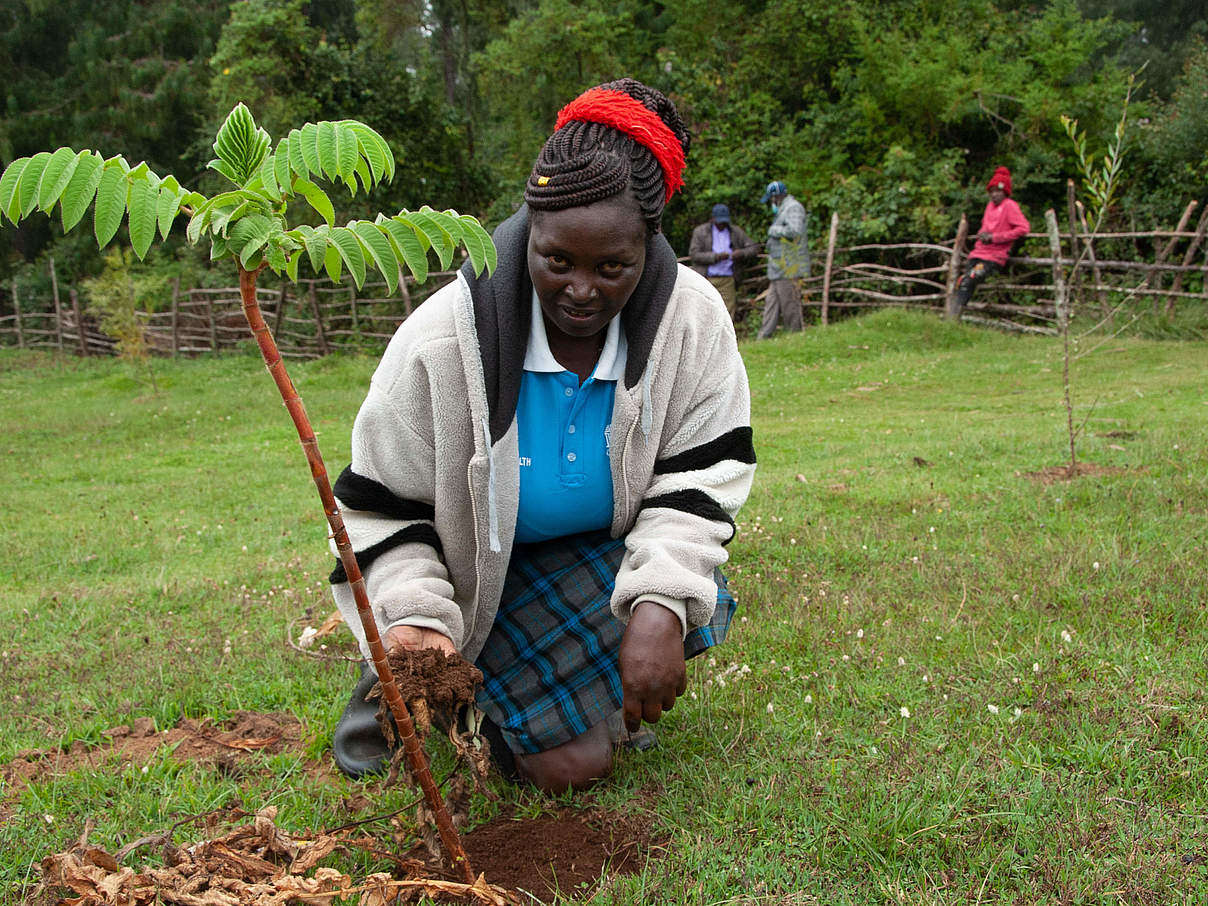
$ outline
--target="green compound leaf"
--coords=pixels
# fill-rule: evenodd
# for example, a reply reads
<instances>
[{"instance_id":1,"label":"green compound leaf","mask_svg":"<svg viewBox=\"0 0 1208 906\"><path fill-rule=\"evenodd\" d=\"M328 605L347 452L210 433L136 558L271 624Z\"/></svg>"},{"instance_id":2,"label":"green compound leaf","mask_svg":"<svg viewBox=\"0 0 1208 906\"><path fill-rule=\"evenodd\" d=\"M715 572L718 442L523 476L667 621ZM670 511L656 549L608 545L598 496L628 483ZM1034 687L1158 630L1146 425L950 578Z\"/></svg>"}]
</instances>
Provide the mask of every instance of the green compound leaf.
<instances>
[{"instance_id":1,"label":"green compound leaf","mask_svg":"<svg viewBox=\"0 0 1208 906\"><path fill-rule=\"evenodd\" d=\"M183 201L184 195L175 177L168 175L162 181L160 185L156 208L158 228L161 238L166 240L176 216Z\"/></svg>"},{"instance_id":2,"label":"green compound leaf","mask_svg":"<svg viewBox=\"0 0 1208 906\"><path fill-rule=\"evenodd\" d=\"M241 186L245 184L257 170L268 151L270 139L266 131L256 125L251 113L243 103L238 103L227 117L219 131L213 147L219 159L215 168Z\"/></svg>"},{"instance_id":3,"label":"green compound leaf","mask_svg":"<svg viewBox=\"0 0 1208 906\"><path fill-rule=\"evenodd\" d=\"M340 178L355 195L356 188L355 175L360 158L358 142L356 134L343 123L332 123L335 137L335 148L337 171Z\"/></svg>"},{"instance_id":4,"label":"green compound leaf","mask_svg":"<svg viewBox=\"0 0 1208 906\"><path fill-rule=\"evenodd\" d=\"M64 147L53 152L42 173L37 189L38 209L46 213L50 212L73 175L78 159L77 153L73 149Z\"/></svg>"},{"instance_id":5,"label":"green compound leaf","mask_svg":"<svg viewBox=\"0 0 1208 906\"><path fill-rule=\"evenodd\" d=\"M273 220L265 215L253 214L239 220L230 227L228 240L229 246L238 254L241 265L245 268L250 267L269 240L273 230Z\"/></svg>"},{"instance_id":6,"label":"green compound leaf","mask_svg":"<svg viewBox=\"0 0 1208 906\"><path fill-rule=\"evenodd\" d=\"M310 171L302 151L304 139L300 130L292 129L288 136L288 152L290 169L299 177L305 179L309 177Z\"/></svg>"},{"instance_id":7,"label":"green compound leaf","mask_svg":"<svg viewBox=\"0 0 1208 906\"><path fill-rule=\"evenodd\" d=\"M282 138L279 142L273 156L274 177L284 195L293 195L289 156L289 143L287 138Z\"/></svg>"},{"instance_id":8,"label":"green compound leaf","mask_svg":"<svg viewBox=\"0 0 1208 906\"><path fill-rule=\"evenodd\" d=\"M456 245L450 232L443 224L444 216L425 205L419 212L404 212L400 215L425 237L429 246L435 250L440 261L442 269L447 268L451 261Z\"/></svg>"},{"instance_id":9,"label":"green compound leaf","mask_svg":"<svg viewBox=\"0 0 1208 906\"><path fill-rule=\"evenodd\" d=\"M103 247L111 240L118 230L127 207L129 185L124 162L106 162L97 190L94 214L94 231L99 247Z\"/></svg>"},{"instance_id":10,"label":"green compound leaf","mask_svg":"<svg viewBox=\"0 0 1208 906\"><path fill-rule=\"evenodd\" d=\"M73 229L80 221L96 195L105 163L98 154L87 150L81 152L77 159L77 165L68 184L61 193L60 200L63 232ZM4 203L0 192L0 204Z\"/></svg>"},{"instance_id":11,"label":"green compound leaf","mask_svg":"<svg viewBox=\"0 0 1208 906\"><path fill-rule=\"evenodd\" d=\"M330 232L330 240L333 246L337 248L340 256L348 267L353 277L356 287L360 288L363 284L366 271L366 264L362 246L355 233L344 227L335 227Z\"/></svg>"},{"instance_id":12,"label":"green compound leaf","mask_svg":"<svg viewBox=\"0 0 1208 906\"><path fill-rule=\"evenodd\" d=\"M372 173L374 183L381 182L384 176L387 181L392 181L395 173L395 163L394 156L387 142L376 131L362 123L355 121L346 121L348 127L357 138L359 152L368 163Z\"/></svg>"},{"instance_id":13,"label":"green compound leaf","mask_svg":"<svg viewBox=\"0 0 1208 906\"><path fill-rule=\"evenodd\" d=\"M299 251L288 258L285 269L286 276L292 282L297 282L299 275L298 271L300 262L303 256L303 252Z\"/></svg>"},{"instance_id":14,"label":"green compound leaf","mask_svg":"<svg viewBox=\"0 0 1208 906\"><path fill-rule=\"evenodd\" d=\"M329 226L334 225L334 208L328 196L316 185L303 177L296 177L294 187L295 191L303 196L308 202L324 219Z\"/></svg>"},{"instance_id":15,"label":"green compound leaf","mask_svg":"<svg viewBox=\"0 0 1208 906\"><path fill-rule=\"evenodd\" d=\"M19 213L22 218L28 216L37 206L37 189L44 171L52 156L50 152L39 152L31 157L21 174L17 191L20 199Z\"/></svg>"},{"instance_id":16,"label":"green compound leaf","mask_svg":"<svg viewBox=\"0 0 1208 906\"><path fill-rule=\"evenodd\" d=\"M303 225L288 233L290 237L300 241L310 261L313 270L317 275L323 266L324 259L328 246L327 234L328 228L323 226L316 229L309 226Z\"/></svg>"},{"instance_id":17,"label":"green compound leaf","mask_svg":"<svg viewBox=\"0 0 1208 906\"><path fill-rule=\"evenodd\" d=\"M318 145L318 128L315 124L307 123L301 128L299 138L300 152L310 175L317 177L323 176L323 170L320 163L320 155Z\"/></svg>"},{"instance_id":18,"label":"green compound leaf","mask_svg":"<svg viewBox=\"0 0 1208 906\"><path fill-rule=\"evenodd\" d=\"M22 173L30 162L30 158L19 158L11 163L0 177L0 213L15 224L20 219L20 206L19 185Z\"/></svg>"},{"instance_id":19,"label":"green compound leaf","mask_svg":"<svg viewBox=\"0 0 1208 906\"><path fill-rule=\"evenodd\" d=\"M428 273L428 263L425 246L421 242L414 229L399 217L387 220L383 218L379 223L395 246L397 256L403 261L419 283L426 281Z\"/></svg>"},{"instance_id":20,"label":"green compound leaf","mask_svg":"<svg viewBox=\"0 0 1208 906\"><path fill-rule=\"evenodd\" d=\"M400 263L391 243L379 225L365 221L355 221L348 226L361 241L362 245L368 250L375 266L386 280L390 294L394 294L397 288L398 274Z\"/></svg>"},{"instance_id":21,"label":"green compound leaf","mask_svg":"<svg viewBox=\"0 0 1208 906\"><path fill-rule=\"evenodd\" d=\"M282 201L282 192L277 183L275 172L275 162L272 155L266 155L259 166L257 174L265 195L274 202Z\"/></svg>"},{"instance_id":22,"label":"green compound leaf","mask_svg":"<svg viewBox=\"0 0 1208 906\"><path fill-rule=\"evenodd\" d=\"M462 228L463 242L470 257L471 263L476 275L481 274L484 269L489 273L493 272L497 263L497 253L490 236L473 215L459 215L459 222Z\"/></svg>"},{"instance_id":23,"label":"green compound leaf","mask_svg":"<svg viewBox=\"0 0 1208 906\"><path fill-rule=\"evenodd\" d=\"M133 172L126 177L129 184L128 198L129 212L128 222L131 245L139 260L143 260L155 236L158 221L157 210L159 187L159 180L150 173L142 173L140 178L135 177Z\"/></svg>"},{"instance_id":24,"label":"green compound leaf","mask_svg":"<svg viewBox=\"0 0 1208 906\"><path fill-rule=\"evenodd\" d=\"M334 123L325 121L316 124L318 158L323 175L334 182L340 176L339 163L338 138Z\"/></svg>"},{"instance_id":25,"label":"green compound leaf","mask_svg":"<svg viewBox=\"0 0 1208 906\"><path fill-rule=\"evenodd\" d=\"M325 248L324 267L325 271L332 282L339 283L342 275L342 262L340 254L335 245L329 244Z\"/></svg>"}]
</instances>

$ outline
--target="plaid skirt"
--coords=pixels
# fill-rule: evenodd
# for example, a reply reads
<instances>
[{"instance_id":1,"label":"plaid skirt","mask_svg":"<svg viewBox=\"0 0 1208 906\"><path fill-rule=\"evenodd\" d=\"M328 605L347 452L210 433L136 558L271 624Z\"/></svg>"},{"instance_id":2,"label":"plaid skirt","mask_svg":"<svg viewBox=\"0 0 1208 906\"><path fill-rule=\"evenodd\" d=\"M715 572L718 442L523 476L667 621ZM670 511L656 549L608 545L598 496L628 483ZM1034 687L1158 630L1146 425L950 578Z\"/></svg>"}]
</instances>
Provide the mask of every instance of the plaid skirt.
<instances>
[{"instance_id":1,"label":"plaid skirt","mask_svg":"<svg viewBox=\"0 0 1208 906\"><path fill-rule=\"evenodd\" d=\"M536 543L515 545L496 619L476 664L485 677L475 704L499 726L508 745L514 752L535 753L561 745L605 720L623 704L618 657L625 625L613 615L609 602L624 551L624 541L610 538L608 531L597 531ZM686 659L724 641L737 604L719 569L713 574L718 586L717 607L710 623L689 632L683 644Z\"/></svg>"}]
</instances>

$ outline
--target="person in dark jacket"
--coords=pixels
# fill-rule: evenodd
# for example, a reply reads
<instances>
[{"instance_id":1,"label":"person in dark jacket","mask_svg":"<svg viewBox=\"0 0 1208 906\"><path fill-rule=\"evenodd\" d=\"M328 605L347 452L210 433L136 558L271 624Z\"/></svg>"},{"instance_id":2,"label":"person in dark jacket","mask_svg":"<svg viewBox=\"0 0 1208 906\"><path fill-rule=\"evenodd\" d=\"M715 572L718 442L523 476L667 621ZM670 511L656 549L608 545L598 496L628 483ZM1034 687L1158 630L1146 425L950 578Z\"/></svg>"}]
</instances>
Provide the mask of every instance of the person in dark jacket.
<instances>
[{"instance_id":1,"label":"person in dark jacket","mask_svg":"<svg viewBox=\"0 0 1208 906\"><path fill-rule=\"evenodd\" d=\"M740 228L732 224L728 206L720 203L713 206L710 220L697 226L694 230L690 242L689 255L692 268L704 276L719 290L732 320L736 315L737 286L742 280L742 262L753 259L758 253L760 246Z\"/></svg>"}]
</instances>

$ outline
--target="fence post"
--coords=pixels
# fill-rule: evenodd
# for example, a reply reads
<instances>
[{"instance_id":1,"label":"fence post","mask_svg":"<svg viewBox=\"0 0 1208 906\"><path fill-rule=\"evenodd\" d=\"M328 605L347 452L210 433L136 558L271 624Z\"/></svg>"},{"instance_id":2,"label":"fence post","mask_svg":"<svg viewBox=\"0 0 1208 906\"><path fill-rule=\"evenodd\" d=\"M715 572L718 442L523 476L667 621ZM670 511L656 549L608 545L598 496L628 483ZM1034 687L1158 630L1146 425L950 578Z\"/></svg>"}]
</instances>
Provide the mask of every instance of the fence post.
<instances>
[{"instance_id":1,"label":"fence post","mask_svg":"<svg viewBox=\"0 0 1208 906\"><path fill-rule=\"evenodd\" d=\"M205 301L207 317L209 324L210 343L212 352L217 353L218 349L217 327L213 303L213 297L209 294L205 294Z\"/></svg>"},{"instance_id":2,"label":"fence post","mask_svg":"<svg viewBox=\"0 0 1208 906\"><path fill-rule=\"evenodd\" d=\"M61 351L63 347L63 342L61 318L61 307L59 290L54 259L53 256L48 256L48 261L52 287L52 294L54 310L56 348Z\"/></svg>"},{"instance_id":3,"label":"fence post","mask_svg":"<svg viewBox=\"0 0 1208 906\"><path fill-rule=\"evenodd\" d=\"M325 356L329 354L329 350L322 320L321 313L317 299L317 294L314 282L311 282L309 292L309 297L313 314L316 324L316 329L320 352L321 356Z\"/></svg>"},{"instance_id":4,"label":"fence post","mask_svg":"<svg viewBox=\"0 0 1208 906\"><path fill-rule=\"evenodd\" d=\"M950 320L959 320L960 312L955 303L955 294L961 259L968 231L968 221L966 216L962 214L954 242L945 291L945 317Z\"/></svg>"},{"instance_id":5,"label":"fence post","mask_svg":"<svg viewBox=\"0 0 1208 906\"><path fill-rule=\"evenodd\" d=\"M79 351L80 357L89 357L87 340L83 323L77 290L73 287L69 292L72 307L73 315L77 329L77 334Z\"/></svg>"},{"instance_id":6,"label":"fence post","mask_svg":"<svg viewBox=\"0 0 1208 906\"><path fill-rule=\"evenodd\" d=\"M1193 199L1187 205L1175 229L1176 234L1184 231L1198 202ZM1176 245L1180 237L1176 235L1171 237L1169 241L1155 259L1155 265L1163 264ZM1155 269L1151 269L1147 273L1139 288L1146 289L1150 287L1153 279L1159 272ZM1153 312L1155 316L1159 314L1160 297L1155 296L1153 303Z\"/></svg>"},{"instance_id":7,"label":"fence post","mask_svg":"<svg viewBox=\"0 0 1208 906\"><path fill-rule=\"evenodd\" d=\"M1183 267L1189 266L1205 236L1206 231L1208 231L1208 206L1206 206L1200 217L1195 234L1185 254L1181 263ZM1172 286L1172 292L1180 292L1182 288L1184 272L1180 271L1175 276ZM1167 302L1165 313L1167 317L1173 316L1176 298L1172 295Z\"/></svg>"},{"instance_id":8,"label":"fence post","mask_svg":"<svg viewBox=\"0 0 1208 906\"><path fill-rule=\"evenodd\" d=\"M830 225L824 272L820 319L823 326L828 325L829 298L831 275L839 218L837 211L832 213Z\"/></svg>"},{"instance_id":9,"label":"fence post","mask_svg":"<svg viewBox=\"0 0 1208 906\"><path fill-rule=\"evenodd\" d=\"M288 283L283 281L280 291L277 308L274 317L274 325L272 331L273 335L280 344L281 332L281 327L288 296L287 297Z\"/></svg>"},{"instance_id":10,"label":"fence post","mask_svg":"<svg viewBox=\"0 0 1208 906\"><path fill-rule=\"evenodd\" d=\"M173 281L170 312L171 316L170 326L171 334L171 350L173 357L177 357L179 353L179 299L180 279L178 275Z\"/></svg>"},{"instance_id":11,"label":"fence post","mask_svg":"<svg viewBox=\"0 0 1208 906\"><path fill-rule=\"evenodd\" d=\"M401 295L403 299L405 312L405 317L409 317L412 313L413 309L412 300L407 284L408 277L404 274L399 282L399 287Z\"/></svg>"},{"instance_id":12,"label":"fence post","mask_svg":"<svg viewBox=\"0 0 1208 906\"><path fill-rule=\"evenodd\" d=\"M24 348L25 344L19 297L17 289L17 282L14 277L11 284L11 291L15 317L15 324L18 343L18 348Z\"/></svg>"},{"instance_id":13,"label":"fence post","mask_svg":"<svg viewBox=\"0 0 1208 906\"><path fill-rule=\"evenodd\" d=\"M1067 297L1067 293L1062 264L1060 238L1055 212L1050 208L1045 211L1045 219L1052 258L1052 265L1054 285L1056 311L1060 329L1067 330L1071 312L1070 301Z\"/></svg>"},{"instance_id":14,"label":"fence post","mask_svg":"<svg viewBox=\"0 0 1208 906\"><path fill-rule=\"evenodd\" d=\"M351 283L349 289L349 297L351 324L351 329L353 337L353 348L359 348L360 344L360 340L357 307L357 295L355 283Z\"/></svg>"}]
</instances>

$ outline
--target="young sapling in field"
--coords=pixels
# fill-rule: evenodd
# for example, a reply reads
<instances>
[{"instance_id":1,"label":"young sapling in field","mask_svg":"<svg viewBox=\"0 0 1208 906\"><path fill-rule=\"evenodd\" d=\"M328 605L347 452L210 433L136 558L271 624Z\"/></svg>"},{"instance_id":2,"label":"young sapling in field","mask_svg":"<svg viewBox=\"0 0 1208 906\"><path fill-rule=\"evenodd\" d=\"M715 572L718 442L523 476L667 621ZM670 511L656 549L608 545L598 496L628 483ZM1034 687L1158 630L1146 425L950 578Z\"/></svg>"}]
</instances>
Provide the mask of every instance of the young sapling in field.
<instances>
[{"instance_id":1,"label":"young sapling in field","mask_svg":"<svg viewBox=\"0 0 1208 906\"><path fill-rule=\"evenodd\" d=\"M178 215L188 216L187 237L192 244L209 241L212 260L231 258L237 267L244 313L267 366L295 426L323 506L340 559L347 574L386 701L395 720L410 771L421 788L449 861L471 884L475 879L389 666L364 585L313 430L255 297L257 278L264 267L295 281L303 259L338 283L346 266L359 289L369 269L380 271L392 294L407 270L423 281L428 273L427 253L434 252L444 268L449 265L456 250L464 247L475 272L494 270L496 254L490 237L473 216L428 208L335 226L333 204L317 182L343 183L353 195L395 177L395 159L386 141L369 126L354 120L308 123L279 139L272 149L270 137L241 102L228 115L212 144L217 157L208 164L234 186L209 197L183 187L173 175L158 176L142 162L132 167L121 157L65 147L14 160L0 176L0 217L15 223L37 211L50 215L59 206L64 232L76 227L89 207L94 208L94 231L99 247L109 244L126 218L131 248L141 261L157 236L166 239ZM323 218L323 224L290 226L286 217L289 206L301 198Z\"/></svg>"}]
</instances>

